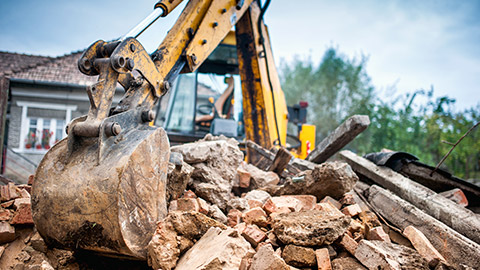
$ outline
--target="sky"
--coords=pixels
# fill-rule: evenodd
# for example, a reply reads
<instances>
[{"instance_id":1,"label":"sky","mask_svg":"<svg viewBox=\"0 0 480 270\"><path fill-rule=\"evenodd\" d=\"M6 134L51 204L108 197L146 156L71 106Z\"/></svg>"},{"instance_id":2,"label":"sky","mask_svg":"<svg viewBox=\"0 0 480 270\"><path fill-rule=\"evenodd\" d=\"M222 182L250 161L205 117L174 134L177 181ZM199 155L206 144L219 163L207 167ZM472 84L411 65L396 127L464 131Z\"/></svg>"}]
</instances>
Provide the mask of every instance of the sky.
<instances>
[{"instance_id":1,"label":"sky","mask_svg":"<svg viewBox=\"0 0 480 270\"><path fill-rule=\"evenodd\" d=\"M265 16L265 22L269 27L273 50L277 65L282 61L290 61L296 57L319 63L326 49L332 46L345 56L351 58L368 57L367 71L379 95L386 100L405 93L434 87L436 97L446 95L457 100L455 109L462 110L480 104L480 0L390 0L343 0L311 0L297 1L273 0ZM151 12L155 1L105 0L62 1L58 0L0 0L0 51L5 51L41 55L57 56L84 49L98 39L111 40L121 36ZM183 3L166 18L162 18L138 39L150 53L157 47L184 7Z\"/></svg>"}]
</instances>

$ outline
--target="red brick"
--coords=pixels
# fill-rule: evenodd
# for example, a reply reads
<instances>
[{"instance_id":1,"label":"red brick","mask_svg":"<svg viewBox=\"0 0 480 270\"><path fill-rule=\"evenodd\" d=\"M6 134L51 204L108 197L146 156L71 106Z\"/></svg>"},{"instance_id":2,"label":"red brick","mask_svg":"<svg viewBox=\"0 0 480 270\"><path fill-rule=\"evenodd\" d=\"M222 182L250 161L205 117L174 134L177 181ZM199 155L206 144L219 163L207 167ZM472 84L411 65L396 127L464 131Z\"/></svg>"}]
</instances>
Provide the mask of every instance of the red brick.
<instances>
[{"instance_id":1,"label":"red brick","mask_svg":"<svg viewBox=\"0 0 480 270\"><path fill-rule=\"evenodd\" d=\"M188 191L185 191L182 197L185 198L197 198L196 194L192 191L190 190L186 190Z\"/></svg>"},{"instance_id":2,"label":"red brick","mask_svg":"<svg viewBox=\"0 0 480 270\"><path fill-rule=\"evenodd\" d=\"M320 203L316 204L316 209L317 210L323 211L329 214L330 216L335 217L339 217L344 216L344 214L334 206L330 203Z\"/></svg>"},{"instance_id":3,"label":"red brick","mask_svg":"<svg viewBox=\"0 0 480 270\"><path fill-rule=\"evenodd\" d=\"M35 178L33 174L29 175L28 179L28 183L26 184L30 185L33 185L34 181Z\"/></svg>"},{"instance_id":4,"label":"red brick","mask_svg":"<svg viewBox=\"0 0 480 270\"><path fill-rule=\"evenodd\" d=\"M21 204L14 214L14 215L10 223L13 224L18 224L33 225L33 221L32 217L31 206L30 204Z\"/></svg>"},{"instance_id":5,"label":"red brick","mask_svg":"<svg viewBox=\"0 0 480 270\"><path fill-rule=\"evenodd\" d=\"M461 189L456 188L451 190L439 193L441 195L451 200L460 205L465 207L468 206L468 200L465 195Z\"/></svg>"},{"instance_id":6,"label":"red brick","mask_svg":"<svg viewBox=\"0 0 480 270\"><path fill-rule=\"evenodd\" d=\"M14 240L15 238L15 228L8 223L6 222L0 222L0 244L2 244L10 242Z\"/></svg>"},{"instance_id":7,"label":"red brick","mask_svg":"<svg viewBox=\"0 0 480 270\"><path fill-rule=\"evenodd\" d=\"M414 227L413 226L409 226L404 229L403 234L408 238L414 247L419 253L423 257L427 260L430 266L434 267L440 262L446 262L444 258L433 246L423 233Z\"/></svg>"},{"instance_id":8,"label":"red brick","mask_svg":"<svg viewBox=\"0 0 480 270\"><path fill-rule=\"evenodd\" d=\"M370 240L378 240L387 242L391 242L391 241L388 235L383 229L383 227L379 226L378 227L370 228L368 232L367 239Z\"/></svg>"},{"instance_id":9,"label":"red brick","mask_svg":"<svg viewBox=\"0 0 480 270\"><path fill-rule=\"evenodd\" d=\"M31 193L32 187L32 186L24 184L20 185L17 186L17 187L20 191L24 191L28 192L28 196L29 198ZM23 193L22 196L23 198Z\"/></svg>"},{"instance_id":10,"label":"red brick","mask_svg":"<svg viewBox=\"0 0 480 270\"><path fill-rule=\"evenodd\" d=\"M29 204L30 206L31 202L30 198L18 198L14 200L14 209L17 209L21 206L19 205L25 204Z\"/></svg>"},{"instance_id":11,"label":"red brick","mask_svg":"<svg viewBox=\"0 0 480 270\"><path fill-rule=\"evenodd\" d=\"M297 199L291 196L282 196L280 197L273 197L268 199L263 206L263 209L269 214L276 212L281 208L284 207L288 207L292 212L296 212L301 210L302 206L302 203Z\"/></svg>"},{"instance_id":12,"label":"red brick","mask_svg":"<svg viewBox=\"0 0 480 270\"><path fill-rule=\"evenodd\" d=\"M7 208L11 208L13 206L14 202L14 200L11 200L0 204L0 207L7 209Z\"/></svg>"},{"instance_id":13,"label":"red brick","mask_svg":"<svg viewBox=\"0 0 480 270\"><path fill-rule=\"evenodd\" d=\"M318 270L332 270L331 262L330 259L329 252L327 248L321 248L323 249L319 249L315 250L317 265Z\"/></svg>"},{"instance_id":14,"label":"red brick","mask_svg":"<svg viewBox=\"0 0 480 270\"><path fill-rule=\"evenodd\" d=\"M309 195L289 195L287 196L282 196L285 197L291 197L295 198L300 201L301 205L301 210L314 210L317 202L317 198L315 196Z\"/></svg>"},{"instance_id":15,"label":"red brick","mask_svg":"<svg viewBox=\"0 0 480 270\"><path fill-rule=\"evenodd\" d=\"M264 232L259 228L255 225L247 225L244 230L243 229L242 235L253 247L257 247L259 243L265 240L267 236L265 232Z\"/></svg>"},{"instance_id":16,"label":"red brick","mask_svg":"<svg viewBox=\"0 0 480 270\"><path fill-rule=\"evenodd\" d=\"M362 212L362 211L359 205L357 204L353 204L345 207L341 210L343 214L347 215L352 217L357 215Z\"/></svg>"},{"instance_id":17,"label":"red brick","mask_svg":"<svg viewBox=\"0 0 480 270\"><path fill-rule=\"evenodd\" d=\"M277 207L276 212L274 212L269 215L272 220L278 215L285 213L289 213L293 211L289 210L291 209L287 207L280 207L282 208L278 208Z\"/></svg>"},{"instance_id":18,"label":"red brick","mask_svg":"<svg viewBox=\"0 0 480 270\"><path fill-rule=\"evenodd\" d=\"M259 200L253 199L248 199L247 202L250 208L251 209L257 207L261 207L259 208L263 207L263 203Z\"/></svg>"},{"instance_id":19,"label":"red brick","mask_svg":"<svg viewBox=\"0 0 480 270\"><path fill-rule=\"evenodd\" d=\"M346 235L345 233L340 242L340 245L351 254L354 255L356 250L358 246L358 243L352 238L347 234Z\"/></svg>"},{"instance_id":20,"label":"red brick","mask_svg":"<svg viewBox=\"0 0 480 270\"><path fill-rule=\"evenodd\" d=\"M199 212L200 208L196 198L181 198L177 199L177 210L180 211L194 211Z\"/></svg>"},{"instance_id":21,"label":"red brick","mask_svg":"<svg viewBox=\"0 0 480 270\"><path fill-rule=\"evenodd\" d=\"M209 213L209 208L210 208L208 203L204 200L201 198L197 198L197 202L199 206L199 212L206 215Z\"/></svg>"},{"instance_id":22,"label":"red brick","mask_svg":"<svg viewBox=\"0 0 480 270\"><path fill-rule=\"evenodd\" d=\"M336 207L337 209L341 209L341 203L340 203L336 200L333 198L329 196L325 196L320 202L321 203L329 203Z\"/></svg>"},{"instance_id":23,"label":"red brick","mask_svg":"<svg viewBox=\"0 0 480 270\"><path fill-rule=\"evenodd\" d=\"M243 169L239 168L237 169L238 183L239 187L244 188L248 188L250 185L251 174L247 171Z\"/></svg>"},{"instance_id":24,"label":"red brick","mask_svg":"<svg viewBox=\"0 0 480 270\"><path fill-rule=\"evenodd\" d=\"M265 212L262 208L258 207L257 207L247 211L242 214L242 218L245 223L250 224L255 224L262 227L266 227L268 225L267 220L267 216Z\"/></svg>"},{"instance_id":25,"label":"red brick","mask_svg":"<svg viewBox=\"0 0 480 270\"><path fill-rule=\"evenodd\" d=\"M227 226L233 227L240 223L241 222L242 212L237 209L232 209L228 212L227 217Z\"/></svg>"},{"instance_id":26,"label":"red brick","mask_svg":"<svg viewBox=\"0 0 480 270\"><path fill-rule=\"evenodd\" d=\"M18 188L16 187L14 183L8 183L8 185L0 186L0 201L7 201L15 199L21 196Z\"/></svg>"}]
</instances>

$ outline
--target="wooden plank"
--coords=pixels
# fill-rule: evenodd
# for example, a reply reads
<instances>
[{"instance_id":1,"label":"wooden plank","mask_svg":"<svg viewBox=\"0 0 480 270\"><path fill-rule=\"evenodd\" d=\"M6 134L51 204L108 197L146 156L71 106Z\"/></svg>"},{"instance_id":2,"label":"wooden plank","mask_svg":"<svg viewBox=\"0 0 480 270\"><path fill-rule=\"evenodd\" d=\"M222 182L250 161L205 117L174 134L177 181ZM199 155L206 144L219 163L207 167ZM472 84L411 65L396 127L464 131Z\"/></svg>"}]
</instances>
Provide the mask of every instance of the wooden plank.
<instances>
[{"instance_id":1,"label":"wooden plank","mask_svg":"<svg viewBox=\"0 0 480 270\"><path fill-rule=\"evenodd\" d=\"M9 88L9 84L10 82L8 78L1 76L0 77L0 158L1 156L0 161L3 165L3 161L5 157L3 156L4 152L3 145L5 136L8 136L8 134L5 134L6 124L6 118L8 99ZM0 173L3 173L4 168L0 168L1 169Z\"/></svg>"},{"instance_id":2,"label":"wooden plank","mask_svg":"<svg viewBox=\"0 0 480 270\"><path fill-rule=\"evenodd\" d=\"M280 176L284 171L285 169L288 165L293 156L289 151L282 147L283 148L279 148L268 170L276 173Z\"/></svg>"},{"instance_id":3,"label":"wooden plank","mask_svg":"<svg viewBox=\"0 0 480 270\"><path fill-rule=\"evenodd\" d=\"M376 183L403 198L433 217L441 221L455 230L477 243L480 243L480 217L471 211L460 206L448 199L440 195L416 182L409 179L394 171L387 167L378 166L366 159L362 158L350 151L345 150L340 153L341 158L345 160L352 168L355 172L365 176Z\"/></svg>"},{"instance_id":4,"label":"wooden plank","mask_svg":"<svg viewBox=\"0 0 480 270\"><path fill-rule=\"evenodd\" d=\"M273 162L275 158L275 154L274 154L270 151L251 141L247 141L246 144L247 149L251 152L253 152L263 158L258 158L259 166L256 166L262 169L267 170L272 162ZM290 162L286 167L286 168L288 172L289 173L293 175L297 174L301 172L301 170L296 167ZM284 172L281 176L285 178L286 174Z\"/></svg>"},{"instance_id":5,"label":"wooden plank","mask_svg":"<svg viewBox=\"0 0 480 270\"><path fill-rule=\"evenodd\" d=\"M464 269L461 264L470 266L474 269L480 269L480 260L472 258L480 258L480 246L474 242L455 231L443 223L432 217L413 205L390 192L378 186L374 185L368 191L368 200L371 206L386 219L391 223L403 231L406 227L410 225L414 226L424 234L432 244L448 262L457 269Z\"/></svg>"},{"instance_id":6,"label":"wooden plank","mask_svg":"<svg viewBox=\"0 0 480 270\"><path fill-rule=\"evenodd\" d=\"M319 164L324 162L342 148L350 142L358 135L362 132L369 126L370 122L368 115L353 115L338 127L316 146L316 148L307 156L307 160Z\"/></svg>"}]
</instances>

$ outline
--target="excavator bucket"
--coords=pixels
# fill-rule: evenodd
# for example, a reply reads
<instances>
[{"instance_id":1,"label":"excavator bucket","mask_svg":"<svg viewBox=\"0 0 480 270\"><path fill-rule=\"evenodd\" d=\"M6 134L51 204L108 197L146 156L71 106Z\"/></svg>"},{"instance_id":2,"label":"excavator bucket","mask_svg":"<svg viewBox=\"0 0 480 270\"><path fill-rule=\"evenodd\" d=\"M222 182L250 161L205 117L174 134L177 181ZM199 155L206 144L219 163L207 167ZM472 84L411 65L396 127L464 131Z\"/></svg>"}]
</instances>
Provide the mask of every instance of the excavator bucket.
<instances>
[{"instance_id":1,"label":"excavator bucket","mask_svg":"<svg viewBox=\"0 0 480 270\"><path fill-rule=\"evenodd\" d=\"M146 259L146 247L156 227L156 222L164 217L167 211L165 197L168 161L170 153L169 143L166 133L162 128L154 127L142 122L142 112L138 110L131 110L104 119L100 127L100 135L96 137L76 137L72 132L64 139L51 148L40 163L36 172L32 195L32 209L34 221L39 232L49 245L75 249L79 248L98 252L108 255L134 257L140 259ZM102 132L113 123L121 125L121 132L115 136L108 136L108 132ZM85 120L84 118L72 121L71 125Z\"/></svg>"}]
</instances>

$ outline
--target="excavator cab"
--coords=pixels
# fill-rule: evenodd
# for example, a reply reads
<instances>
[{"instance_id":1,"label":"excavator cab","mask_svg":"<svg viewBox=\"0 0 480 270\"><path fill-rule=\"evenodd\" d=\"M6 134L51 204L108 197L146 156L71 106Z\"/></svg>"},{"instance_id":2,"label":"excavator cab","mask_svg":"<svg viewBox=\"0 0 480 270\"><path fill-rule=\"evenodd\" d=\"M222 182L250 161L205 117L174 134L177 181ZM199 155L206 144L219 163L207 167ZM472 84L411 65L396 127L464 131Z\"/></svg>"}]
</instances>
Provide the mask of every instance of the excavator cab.
<instances>
[{"instance_id":1,"label":"excavator cab","mask_svg":"<svg viewBox=\"0 0 480 270\"><path fill-rule=\"evenodd\" d=\"M238 59L236 53L235 34L232 30L224 40L205 61L195 73L180 74L173 84L169 93L157 104L155 125L163 127L167 132L171 144L176 144L195 141L202 138L208 133L215 135L223 135L236 138L240 140L244 138L241 81L238 72Z\"/></svg>"}]
</instances>

